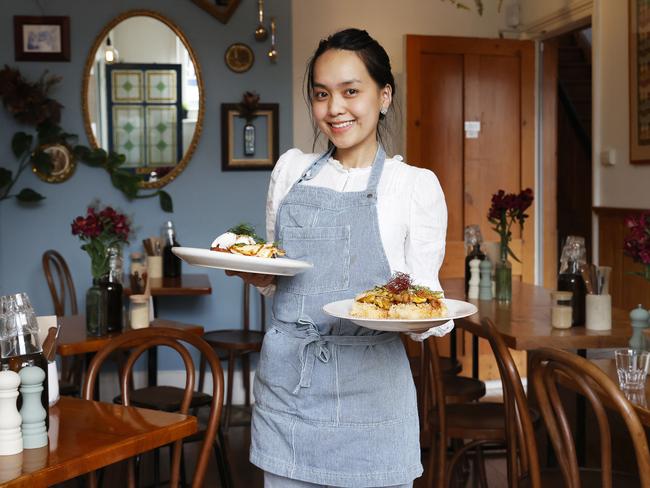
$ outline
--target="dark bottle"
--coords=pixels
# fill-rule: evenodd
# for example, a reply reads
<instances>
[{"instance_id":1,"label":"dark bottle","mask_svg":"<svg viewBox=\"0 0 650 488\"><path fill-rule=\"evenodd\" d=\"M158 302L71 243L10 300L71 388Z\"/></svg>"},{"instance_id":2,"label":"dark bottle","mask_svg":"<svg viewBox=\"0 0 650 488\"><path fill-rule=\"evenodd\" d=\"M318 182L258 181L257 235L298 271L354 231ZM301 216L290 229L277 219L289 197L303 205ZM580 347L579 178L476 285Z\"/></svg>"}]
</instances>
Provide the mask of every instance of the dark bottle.
<instances>
[{"instance_id":1,"label":"dark bottle","mask_svg":"<svg viewBox=\"0 0 650 488\"><path fill-rule=\"evenodd\" d=\"M469 289L469 281L471 277L470 272L470 267L469 265L470 261L476 258L482 261L485 259L486 255L481 251L479 242L475 242L472 249L465 259L465 295L467 296Z\"/></svg>"},{"instance_id":2,"label":"dark bottle","mask_svg":"<svg viewBox=\"0 0 650 488\"><path fill-rule=\"evenodd\" d=\"M109 274L103 280L102 286L106 289L107 333L113 333L121 332L123 328L123 288L122 284L123 262L120 249L116 247L111 247L108 249L109 261Z\"/></svg>"},{"instance_id":3,"label":"dark bottle","mask_svg":"<svg viewBox=\"0 0 650 488\"><path fill-rule=\"evenodd\" d=\"M181 260L172 252L172 248L180 246L180 245L176 239L174 228L172 221L167 221L164 228L164 236L165 244L163 250L163 276L166 278L177 278L181 276Z\"/></svg>"},{"instance_id":4,"label":"dark bottle","mask_svg":"<svg viewBox=\"0 0 650 488\"><path fill-rule=\"evenodd\" d=\"M581 265L585 264L586 251L584 243L584 238L576 236L568 236L562 251L561 261L558 279L558 285L557 289L560 291L569 291L573 293L571 302L572 308L572 326L581 326L585 324L585 310L586 288L580 269Z\"/></svg>"}]
</instances>

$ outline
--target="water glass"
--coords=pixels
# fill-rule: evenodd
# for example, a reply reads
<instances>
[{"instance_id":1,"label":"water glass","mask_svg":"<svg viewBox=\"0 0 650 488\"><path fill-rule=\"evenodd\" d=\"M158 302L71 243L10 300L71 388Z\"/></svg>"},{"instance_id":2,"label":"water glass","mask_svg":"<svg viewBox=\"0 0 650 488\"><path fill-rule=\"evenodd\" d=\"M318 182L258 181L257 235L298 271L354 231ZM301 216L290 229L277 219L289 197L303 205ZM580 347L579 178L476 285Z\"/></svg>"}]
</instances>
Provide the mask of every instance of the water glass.
<instances>
[{"instance_id":1,"label":"water glass","mask_svg":"<svg viewBox=\"0 0 650 488\"><path fill-rule=\"evenodd\" d=\"M38 351L38 325L35 314L28 297L25 293L19 293L0 297L0 356L4 358L25 354L33 353Z\"/></svg>"},{"instance_id":2,"label":"water glass","mask_svg":"<svg viewBox=\"0 0 650 488\"><path fill-rule=\"evenodd\" d=\"M615 359L620 388L624 390L636 390L645 388L646 377L650 364L650 353L646 351L642 351L631 349L621 349L615 351Z\"/></svg>"}]
</instances>

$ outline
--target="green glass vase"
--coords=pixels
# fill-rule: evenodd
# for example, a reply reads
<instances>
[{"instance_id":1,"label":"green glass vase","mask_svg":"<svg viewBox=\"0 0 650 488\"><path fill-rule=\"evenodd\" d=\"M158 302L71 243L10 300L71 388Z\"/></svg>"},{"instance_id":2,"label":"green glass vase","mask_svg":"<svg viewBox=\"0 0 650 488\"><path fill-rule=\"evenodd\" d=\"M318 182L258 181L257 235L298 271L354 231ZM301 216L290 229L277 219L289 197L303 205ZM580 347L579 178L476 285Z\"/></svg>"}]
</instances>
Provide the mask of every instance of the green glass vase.
<instances>
[{"instance_id":1,"label":"green glass vase","mask_svg":"<svg viewBox=\"0 0 650 488\"><path fill-rule=\"evenodd\" d=\"M93 284L88 290L86 294L86 327L87 335L95 337L106 335L108 331L108 292L106 288L106 281L99 278L93 278Z\"/></svg>"},{"instance_id":2,"label":"green glass vase","mask_svg":"<svg viewBox=\"0 0 650 488\"><path fill-rule=\"evenodd\" d=\"M509 303L512 298L512 269L511 264L507 257L508 255L508 240L501 239L500 258L495 267L495 297L497 301L504 303Z\"/></svg>"}]
</instances>

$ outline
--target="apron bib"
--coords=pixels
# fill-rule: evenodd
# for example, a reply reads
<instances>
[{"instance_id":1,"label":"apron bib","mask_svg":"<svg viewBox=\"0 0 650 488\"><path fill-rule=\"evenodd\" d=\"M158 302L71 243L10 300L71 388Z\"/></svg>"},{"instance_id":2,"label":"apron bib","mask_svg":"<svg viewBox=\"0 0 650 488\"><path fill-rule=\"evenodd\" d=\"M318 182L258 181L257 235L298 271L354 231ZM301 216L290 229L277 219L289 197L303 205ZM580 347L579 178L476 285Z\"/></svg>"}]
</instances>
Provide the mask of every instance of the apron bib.
<instances>
[{"instance_id":1,"label":"apron bib","mask_svg":"<svg viewBox=\"0 0 650 488\"><path fill-rule=\"evenodd\" d=\"M275 234L290 258L312 262L313 268L294 277L278 277L270 329L265 336L254 385L255 403L252 424L251 462L266 471L282 476L318 484L347 487L377 487L408 483L421 474L416 394L408 361L398 334L374 331L325 314L321 307L330 302L349 298L390 278L390 268L381 242L377 214L377 189L385 159L384 149L380 146L374 160L366 191L344 192L301 184L315 176L327 162L332 150L319 157L293 186L278 208Z\"/></svg>"}]
</instances>

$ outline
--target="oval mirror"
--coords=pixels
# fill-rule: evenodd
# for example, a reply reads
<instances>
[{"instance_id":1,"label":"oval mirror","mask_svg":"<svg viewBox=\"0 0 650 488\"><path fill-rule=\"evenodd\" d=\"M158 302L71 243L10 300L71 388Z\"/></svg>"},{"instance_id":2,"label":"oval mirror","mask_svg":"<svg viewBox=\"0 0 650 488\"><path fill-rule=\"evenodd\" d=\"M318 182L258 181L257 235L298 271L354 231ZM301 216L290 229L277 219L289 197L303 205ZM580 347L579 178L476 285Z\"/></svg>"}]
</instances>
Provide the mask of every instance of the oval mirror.
<instances>
[{"instance_id":1,"label":"oval mirror","mask_svg":"<svg viewBox=\"0 0 650 488\"><path fill-rule=\"evenodd\" d=\"M204 113L204 91L200 68L195 54L182 31L170 20L156 12L137 10L122 14L109 23L96 38L86 61L84 72L82 102L85 127L91 146L123 154L126 160L122 167L142 176L140 186L144 188L159 188L174 180L183 170L191 158L201 133Z\"/></svg>"}]
</instances>

